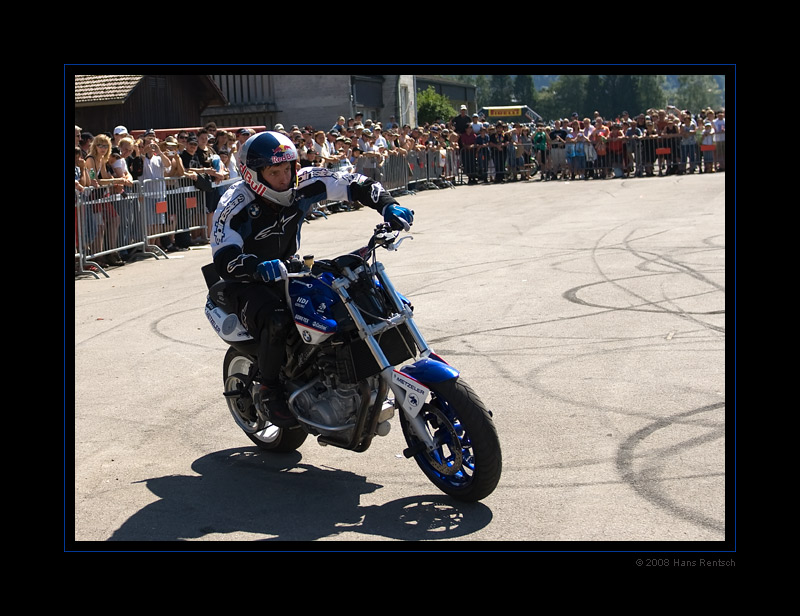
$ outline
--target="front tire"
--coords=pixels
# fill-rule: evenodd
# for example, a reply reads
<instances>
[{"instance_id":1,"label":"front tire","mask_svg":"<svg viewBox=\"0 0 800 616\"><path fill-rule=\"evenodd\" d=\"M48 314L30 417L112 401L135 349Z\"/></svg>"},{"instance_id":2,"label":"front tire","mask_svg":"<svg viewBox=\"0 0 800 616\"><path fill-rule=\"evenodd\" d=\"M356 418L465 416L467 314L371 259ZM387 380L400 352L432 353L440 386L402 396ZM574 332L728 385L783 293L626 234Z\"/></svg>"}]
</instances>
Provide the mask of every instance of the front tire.
<instances>
[{"instance_id":1,"label":"front tire","mask_svg":"<svg viewBox=\"0 0 800 616\"><path fill-rule=\"evenodd\" d=\"M498 435L490 415L484 404L467 383L460 378L430 385L433 395L432 400L424 405L420 412L428 430L438 447L430 452L425 450L415 454L414 459L432 483L445 493L459 500L473 502L483 499L494 491L500 479L502 468L502 458ZM401 424L406 441L412 450L419 447L420 442L409 426L405 414L400 413Z\"/></svg>"},{"instance_id":2,"label":"front tire","mask_svg":"<svg viewBox=\"0 0 800 616\"><path fill-rule=\"evenodd\" d=\"M305 441L307 433L299 427L290 429L280 428L260 418L254 407L251 392L244 387L254 361L252 357L230 346L223 362L223 381L228 407L234 420L252 442L262 450L276 452L290 452L299 448Z\"/></svg>"}]
</instances>

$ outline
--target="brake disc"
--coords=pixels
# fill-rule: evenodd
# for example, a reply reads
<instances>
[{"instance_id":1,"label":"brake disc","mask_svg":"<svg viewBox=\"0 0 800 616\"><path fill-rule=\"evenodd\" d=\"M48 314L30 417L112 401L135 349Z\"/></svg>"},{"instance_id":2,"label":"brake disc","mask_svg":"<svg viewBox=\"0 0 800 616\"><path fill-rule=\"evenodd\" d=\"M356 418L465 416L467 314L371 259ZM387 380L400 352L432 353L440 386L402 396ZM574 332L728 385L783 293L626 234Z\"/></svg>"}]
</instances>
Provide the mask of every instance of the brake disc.
<instances>
[{"instance_id":1,"label":"brake disc","mask_svg":"<svg viewBox=\"0 0 800 616\"><path fill-rule=\"evenodd\" d=\"M435 415L438 425L433 437L438 446L434 451L424 453L430 466L443 475L454 475L462 471L464 459L460 440L457 431L448 418L436 407L429 405L425 405L424 412ZM445 456L438 460L433 454L439 452ZM450 453L449 457L445 454L447 449Z\"/></svg>"}]
</instances>

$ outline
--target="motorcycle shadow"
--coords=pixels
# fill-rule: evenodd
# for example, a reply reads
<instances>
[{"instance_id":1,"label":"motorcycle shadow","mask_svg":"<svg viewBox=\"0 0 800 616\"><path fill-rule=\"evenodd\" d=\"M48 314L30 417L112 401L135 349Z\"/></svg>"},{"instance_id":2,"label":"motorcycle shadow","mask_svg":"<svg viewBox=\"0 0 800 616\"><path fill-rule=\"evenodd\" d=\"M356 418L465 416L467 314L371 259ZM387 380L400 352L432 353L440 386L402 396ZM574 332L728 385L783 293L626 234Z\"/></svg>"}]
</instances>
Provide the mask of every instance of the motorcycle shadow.
<instances>
[{"instance_id":1,"label":"motorcycle shadow","mask_svg":"<svg viewBox=\"0 0 800 616\"><path fill-rule=\"evenodd\" d=\"M408 541L443 540L467 536L488 525L492 518L491 509L480 503L461 503L443 494L414 496L387 502L381 505L360 505L361 496L383 488L352 472L300 463L303 456L298 452L265 455L254 447L231 449L212 453L196 460L191 467L199 476L167 476L144 480L149 490L159 498L130 517L107 541L149 542L200 539L212 535L235 533L254 533L263 541L313 541L347 532Z\"/></svg>"}]
</instances>

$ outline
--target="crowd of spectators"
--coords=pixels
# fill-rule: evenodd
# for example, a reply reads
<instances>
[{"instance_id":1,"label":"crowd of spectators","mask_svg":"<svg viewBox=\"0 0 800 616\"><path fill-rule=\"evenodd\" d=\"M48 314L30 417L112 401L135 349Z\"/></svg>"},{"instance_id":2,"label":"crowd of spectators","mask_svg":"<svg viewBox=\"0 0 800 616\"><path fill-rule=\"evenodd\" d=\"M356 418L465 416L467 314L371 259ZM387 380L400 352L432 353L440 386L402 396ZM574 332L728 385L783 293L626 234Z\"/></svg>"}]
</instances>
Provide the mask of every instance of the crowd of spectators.
<instances>
[{"instance_id":1,"label":"crowd of spectators","mask_svg":"<svg viewBox=\"0 0 800 616\"><path fill-rule=\"evenodd\" d=\"M451 122L458 125L458 143L462 170L469 183L514 181L528 179L538 170L540 180L605 179L615 177L645 176L716 172L725 170L725 109L716 110L708 108L696 113L671 107L664 109L650 109L632 118L625 110L617 118L605 119L597 111L590 117L581 117L576 111L568 118L533 124L490 122L474 113L469 123L463 121L465 109Z\"/></svg>"},{"instance_id":2,"label":"crowd of spectators","mask_svg":"<svg viewBox=\"0 0 800 616\"><path fill-rule=\"evenodd\" d=\"M109 132L94 135L75 125L75 188L78 192L106 185L115 192L123 192L136 181L185 177L195 182L199 176L207 176L215 189L208 193L206 204L206 225L210 229L212 214L224 182L239 175L235 160L235 151L252 133L251 129L241 128L238 134L218 129L213 122L196 131L181 131L160 141L152 129L135 139L122 124ZM102 241L113 246L118 223L118 214L110 203L92 213L92 238L95 245L88 247L91 253L102 252ZM208 243L208 233L197 232L182 232L157 238L152 241L167 252L186 251L190 246ZM124 261L118 253L114 252L96 260L102 265L123 265ZM160 220L151 215L148 220L149 231L155 234Z\"/></svg>"},{"instance_id":3,"label":"crowd of spectators","mask_svg":"<svg viewBox=\"0 0 800 616\"><path fill-rule=\"evenodd\" d=\"M625 110L614 119L604 119L598 112L581 118L578 113L547 123L492 122L477 114L468 115L466 106L462 105L458 115L448 120L414 126L396 123L393 117L383 124L360 115L345 119L342 115L327 131L293 124L288 130L280 123L273 128L288 135L295 142L303 165L313 165L358 172L380 181L385 162L393 155L426 152L453 152L459 162L458 174L467 179L468 184L529 180L538 172L540 180L603 179L617 177L665 175L725 171L725 110L707 108L695 113L670 106L664 109L650 109L632 118Z\"/></svg>"},{"instance_id":4,"label":"crowd of spectators","mask_svg":"<svg viewBox=\"0 0 800 616\"><path fill-rule=\"evenodd\" d=\"M297 145L300 166L323 166L338 171L355 172L380 181L387 161L393 156L425 153L437 155L451 152L459 163L458 175L469 184L529 180L537 173L540 181L718 172L725 169L725 109L704 109L696 113L671 107L649 110L631 118L626 111L610 120L597 113L581 118L578 113L546 123L491 122L476 113L470 116L463 104L457 116L447 120L418 125L398 124L393 116L381 123L358 113L348 119L340 115L330 128L276 124L272 129L285 134ZM110 132L93 135L75 126L75 187L78 192L90 187L108 186L111 191L122 192L136 180L207 176L218 190L207 194L207 227L226 180L238 178L236 155L253 130L243 127L234 132L218 128L213 121L195 132L181 131L160 141L152 129L138 138L132 137L125 126L118 126ZM164 251L188 250L189 245L207 243L208 233L182 233L158 238ZM114 245L114 214L109 211L98 215L99 237ZM125 262L114 252L105 258L104 265L120 265ZM333 209L352 209L359 204L343 203ZM326 214L319 211L309 213L309 220ZM100 253L100 245L88 248Z\"/></svg>"}]
</instances>

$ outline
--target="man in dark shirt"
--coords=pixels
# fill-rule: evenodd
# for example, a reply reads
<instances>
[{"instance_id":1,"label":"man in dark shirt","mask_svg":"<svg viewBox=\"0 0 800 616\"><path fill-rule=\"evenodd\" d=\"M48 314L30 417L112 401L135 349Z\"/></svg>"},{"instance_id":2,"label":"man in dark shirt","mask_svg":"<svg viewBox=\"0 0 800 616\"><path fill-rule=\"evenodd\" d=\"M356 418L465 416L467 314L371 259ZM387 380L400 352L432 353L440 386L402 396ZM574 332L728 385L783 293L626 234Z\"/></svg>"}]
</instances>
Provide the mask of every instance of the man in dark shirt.
<instances>
[{"instance_id":1,"label":"man in dark shirt","mask_svg":"<svg viewBox=\"0 0 800 616\"><path fill-rule=\"evenodd\" d=\"M466 127L472 123L471 118L467 114L467 109L466 105L461 105L460 110L460 114L452 119L452 122L455 132L460 135L464 134L466 131Z\"/></svg>"},{"instance_id":2,"label":"man in dark shirt","mask_svg":"<svg viewBox=\"0 0 800 616\"><path fill-rule=\"evenodd\" d=\"M507 138L504 130L504 126L500 120L495 126L489 126L489 149L495 169L495 183L503 183L505 179L506 149Z\"/></svg>"}]
</instances>

